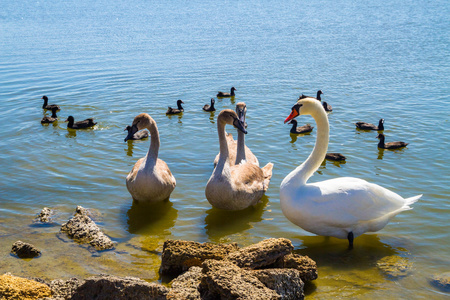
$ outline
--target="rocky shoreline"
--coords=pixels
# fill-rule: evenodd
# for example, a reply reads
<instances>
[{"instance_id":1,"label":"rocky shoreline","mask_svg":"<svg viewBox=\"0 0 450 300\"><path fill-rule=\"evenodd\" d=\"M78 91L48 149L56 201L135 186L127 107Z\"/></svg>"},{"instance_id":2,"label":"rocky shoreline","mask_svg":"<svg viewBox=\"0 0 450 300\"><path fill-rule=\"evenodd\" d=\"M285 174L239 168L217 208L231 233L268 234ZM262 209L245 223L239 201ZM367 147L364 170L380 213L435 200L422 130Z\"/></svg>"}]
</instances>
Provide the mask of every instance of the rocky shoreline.
<instances>
[{"instance_id":1,"label":"rocky shoreline","mask_svg":"<svg viewBox=\"0 0 450 300\"><path fill-rule=\"evenodd\" d=\"M137 277L120 277L102 274L83 279L73 278L66 280L56 279L49 282L39 278L23 278L7 273L0 276L0 299L45 299L49 300L76 299L180 299L192 300L201 299L207 300L218 299L304 299L303 289L305 282L317 279L317 264L308 257L292 253L294 247L288 239L281 238L275 239L271 238L240 249L236 243L226 244L201 243L181 240L168 240L164 242L161 260L160 275L174 278L167 286L157 283L150 283ZM96 251L114 249L114 243L106 236L89 216L89 211L78 205L73 217L61 226L61 232L66 234L76 242L91 245ZM11 253L19 258L32 258L41 256L41 252L29 243L18 241L12 246ZM34 221L40 223L52 223L52 210L45 207Z\"/></svg>"}]
</instances>

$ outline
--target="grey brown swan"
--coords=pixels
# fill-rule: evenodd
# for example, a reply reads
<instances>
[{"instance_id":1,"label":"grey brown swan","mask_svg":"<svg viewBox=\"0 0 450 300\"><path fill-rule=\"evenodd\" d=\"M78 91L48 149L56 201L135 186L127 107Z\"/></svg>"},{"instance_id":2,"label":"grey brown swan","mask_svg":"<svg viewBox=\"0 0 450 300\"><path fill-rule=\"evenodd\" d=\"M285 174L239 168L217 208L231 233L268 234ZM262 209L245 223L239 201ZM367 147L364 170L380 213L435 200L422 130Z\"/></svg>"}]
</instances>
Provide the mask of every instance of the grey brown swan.
<instances>
[{"instance_id":1,"label":"grey brown swan","mask_svg":"<svg viewBox=\"0 0 450 300\"><path fill-rule=\"evenodd\" d=\"M129 192L135 201L139 202L148 203L160 202L169 198L176 185L176 181L167 164L162 160L158 158L160 145L159 131L156 123L150 115L143 113L135 117L131 126L133 130L130 130L128 135L125 141L132 137L138 130L146 129L150 132L151 140L149 149L145 157L139 159L135 164L126 178L126 185Z\"/></svg>"},{"instance_id":2,"label":"grey brown swan","mask_svg":"<svg viewBox=\"0 0 450 300\"><path fill-rule=\"evenodd\" d=\"M225 129L226 124L232 125L244 133L247 133L244 124L233 110L226 109L221 111L217 119L217 125L220 147L220 157L218 163L206 185L205 195L210 204L217 208L227 210L241 210L258 203L261 199L268 187L272 173L273 164L269 163L262 169L255 164L243 161L239 164L231 165L230 160Z\"/></svg>"}]
</instances>

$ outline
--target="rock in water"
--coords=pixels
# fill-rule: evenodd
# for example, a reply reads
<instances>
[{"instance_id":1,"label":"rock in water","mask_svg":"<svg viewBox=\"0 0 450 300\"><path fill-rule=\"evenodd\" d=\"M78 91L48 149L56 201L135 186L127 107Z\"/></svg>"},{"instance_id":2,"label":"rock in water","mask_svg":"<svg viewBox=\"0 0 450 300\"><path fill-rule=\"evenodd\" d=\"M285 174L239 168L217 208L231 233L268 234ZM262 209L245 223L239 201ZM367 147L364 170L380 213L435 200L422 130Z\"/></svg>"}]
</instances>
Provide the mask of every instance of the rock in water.
<instances>
[{"instance_id":1,"label":"rock in water","mask_svg":"<svg viewBox=\"0 0 450 300\"><path fill-rule=\"evenodd\" d=\"M38 257L41 253L36 247L31 244L22 242L23 241L16 241L12 246L11 254L12 253L16 255L20 258L31 258Z\"/></svg>"},{"instance_id":2,"label":"rock in water","mask_svg":"<svg viewBox=\"0 0 450 300\"><path fill-rule=\"evenodd\" d=\"M288 254L277 261L274 265L269 267L280 268L289 268L298 270L300 272L300 276L303 282L311 281L317 279L318 277L317 265L315 261L311 259L307 256L304 256L296 254Z\"/></svg>"},{"instance_id":3,"label":"rock in water","mask_svg":"<svg viewBox=\"0 0 450 300\"><path fill-rule=\"evenodd\" d=\"M300 300L304 299L303 288L304 288L304 284L301 278L301 275L299 271L294 269L265 269L261 270L255 270L251 273L258 278L265 286L274 291L281 296L281 300Z\"/></svg>"},{"instance_id":4,"label":"rock in water","mask_svg":"<svg viewBox=\"0 0 450 300\"><path fill-rule=\"evenodd\" d=\"M114 245L110 238L104 234L91 218L87 214L87 210L81 206L77 206L76 212L74 217L69 220L68 222L63 224L60 231L67 233L69 237L70 237L82 243L87 243L94 247L97 250L105 250L114 248Z\"/></svg>"},{"instance_id":5,"label":"rock in water","mask_svg":"<svg viewBox=\"0 0 450 300\"><path fill-rule=\"evenodd\" d=\"M24 300L39 299L47 297L51 297L52 293L50 288L46 285L35 281L19 277L14 276L9 274L0 275L0 299L11 299Z\"/></svg>"},{"instance_id":6,"label":"rock in water","mask_svg":"<svg viewBox=\"0 0 450 300\"><path fill-rule=\"evenodd\" d=\"M279 259L284 256L291 253L294 248L290 240L284 238L272 239L267 239L260 242L241 249L237 251L231 253L225 258L241 268L247 268L252 269L259 268L270 265L274 263Z\"/></svg>"},{"instance_id":7,"label":"rock in water","mask_svg":"<svg viewBox=\"0 0 450 300\"><path fill-rule=\"evenodd\" d=\"M178 275L187 270L193 266L201 266L202 262L208 259L215 259L220 260L226 257L230 253L239 249L236 243L228 244L223 244L201 243L189 241L173 240L166 240L163 246L162 260L160 270L160 274Z\"/></svg>"}]
</instances>

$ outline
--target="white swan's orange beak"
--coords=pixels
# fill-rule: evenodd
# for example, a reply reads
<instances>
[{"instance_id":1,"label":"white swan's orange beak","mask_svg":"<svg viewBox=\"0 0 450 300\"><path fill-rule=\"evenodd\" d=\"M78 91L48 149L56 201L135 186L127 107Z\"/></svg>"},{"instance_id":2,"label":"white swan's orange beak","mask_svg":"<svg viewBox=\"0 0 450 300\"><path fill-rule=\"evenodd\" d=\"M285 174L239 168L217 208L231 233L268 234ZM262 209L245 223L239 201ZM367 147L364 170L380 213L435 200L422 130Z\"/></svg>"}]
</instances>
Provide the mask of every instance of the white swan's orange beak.
<instances>
[{"instance_id":1,"label":"white swan's orange beak","mask_svg":"<svg viewBox=\"0 0 450 300\"><path fill-rule=\"evenodd\" d=\"M286 123L299 115L299 114L297 110L293 108L289 116L285 119L284 123Z\"/></svg>"}]
</instances>

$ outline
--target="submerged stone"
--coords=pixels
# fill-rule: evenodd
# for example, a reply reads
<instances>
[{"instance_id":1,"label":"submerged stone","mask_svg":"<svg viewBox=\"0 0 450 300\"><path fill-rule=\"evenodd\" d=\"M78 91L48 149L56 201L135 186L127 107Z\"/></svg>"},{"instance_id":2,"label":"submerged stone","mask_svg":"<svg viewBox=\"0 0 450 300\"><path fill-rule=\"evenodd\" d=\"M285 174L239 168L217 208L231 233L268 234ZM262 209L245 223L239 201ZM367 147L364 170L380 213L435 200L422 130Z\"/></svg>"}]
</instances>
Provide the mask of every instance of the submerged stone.
<instances>
[{"instance_id":1,"label":"submerged stone","mask_svg":"<svg viewBox=\"0 0 450 300\"><path fill-rule=\"evenodd\" d=\"M31 244L20 241L16 241L12 246L12 248L11 253L19 257L20 258L31 258L38 257L41 253L36 247Z\"/></svg>"},{"instance_id":2,"label":"submerged stone","mask_svg":"<svg viewBox=\"0 0 450 300\"><path fill-rule=\"evenodd\" d=\"M114 245L110 238L104 234L101 230L89 216L86 209L80 206L77 206L76 212L73 218L71 218L68 222L63 224L60 230L65 233L70 237L80 242L89 244L97 250L105 250L114 248Z\"/></svg>"},{"instance_id":3,"label":"submerged stone","mask_svg":"<svg viewBox=\"0 0 450 300\"><path fill-rule=\"evenodd\" d=\"M35 222L38 222L48 224L53 223L52 219L51 218L51 214L52 216L53 212L50 208L46 207L44 207L39 214L35 220Z\"/></svg>"},{"instance_id":4,"label":"submerged stone","mask_svg":"<svg viewBox=\"0 0 450 300\"><path fill-rule=\"evenodd\" d=\"M430 280L430 284L436 287L442 291L445 292L449 293L450 291L450 272L445 272L447 273L433 275Z\"/></svg>"},{"instance_id":5,"label":"submerged stone","mask_svg":"<svg viewBox=\"0 0 450 300\"><path fill-rule=\"evenodd\" d=\"M377 267L384 273L390 277L397 278L408 276L411 271L412 265L407 258L405 258L395 255L394 255L384 257L377 262Z\"/></svg>"}]
</instances>

